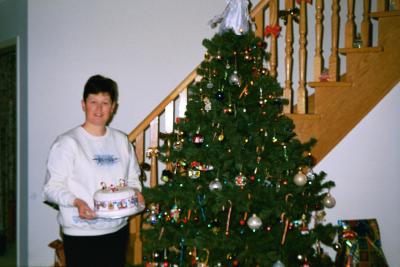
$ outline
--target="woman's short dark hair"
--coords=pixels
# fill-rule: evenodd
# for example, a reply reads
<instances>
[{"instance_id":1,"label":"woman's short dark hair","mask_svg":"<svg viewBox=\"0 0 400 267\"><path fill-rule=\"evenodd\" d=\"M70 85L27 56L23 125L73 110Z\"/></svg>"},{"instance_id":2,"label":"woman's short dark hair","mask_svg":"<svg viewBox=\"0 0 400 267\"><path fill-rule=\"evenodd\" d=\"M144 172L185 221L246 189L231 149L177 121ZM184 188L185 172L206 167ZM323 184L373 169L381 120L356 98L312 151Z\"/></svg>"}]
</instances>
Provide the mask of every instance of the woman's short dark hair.
<instances>
[{"instance_id":1,"label":"woman's short dark hair","mask_svg":"<svg viewBox=\"0 0 400 267\"><path fill-rule=\"evenodd\" d=\"M91 77L90 77L86 83L84 87L83 98L84 101L86 101L89 94L108 93L112 101L113 102L117 102L118 94L118 87L117 83L113 80L109 78L105 77L101 75L95 75Z\"/></svg>"}]
</instances>

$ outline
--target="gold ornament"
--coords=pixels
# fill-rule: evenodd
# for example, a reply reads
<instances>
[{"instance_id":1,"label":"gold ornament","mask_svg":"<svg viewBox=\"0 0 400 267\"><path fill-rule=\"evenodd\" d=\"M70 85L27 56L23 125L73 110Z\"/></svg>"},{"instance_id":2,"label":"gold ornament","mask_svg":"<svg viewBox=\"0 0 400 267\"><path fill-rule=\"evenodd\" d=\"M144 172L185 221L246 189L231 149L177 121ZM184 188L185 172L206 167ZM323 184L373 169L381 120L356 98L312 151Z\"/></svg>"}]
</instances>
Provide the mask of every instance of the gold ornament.
<instances>
[{"instance_id":1,"label":"gold ornament","mask_svg":"<svg viewBox=\"0 0 400 267\"><path fill-rule=\"evenodd\" d=\"M220 142L224 140L224 135L223 130L218 137L218 139Z\"/></svg>"}]
</instances>

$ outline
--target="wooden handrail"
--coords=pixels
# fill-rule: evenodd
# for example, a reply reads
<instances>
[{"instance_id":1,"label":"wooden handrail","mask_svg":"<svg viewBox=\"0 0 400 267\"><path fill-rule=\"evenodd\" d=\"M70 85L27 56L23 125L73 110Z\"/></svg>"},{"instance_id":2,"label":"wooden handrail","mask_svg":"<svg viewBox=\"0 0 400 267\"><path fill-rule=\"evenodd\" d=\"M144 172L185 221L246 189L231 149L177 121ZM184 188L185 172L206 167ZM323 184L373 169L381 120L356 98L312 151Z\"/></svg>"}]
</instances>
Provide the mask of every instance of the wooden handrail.
<instances>
[{"instance_id":1,"label":"wooden handrail","mask_svg":"<svg viewBox=\"0 0 400 267\"><path fill-rule=\"evenodd\" d=\"M150 123L156 116L160 115L165 108L169 103L177 98L180 93L181 92L186 88L187 88L190 83L192 83L195 78L197 74L196 69L197 71L197 67L174 89L174 90L144 119L134 130L132 130L128 136L130 141L134 141L138 134L146 129Z\"/></svg>"},{"instance_id":2,"label":"wooden handrail","mask_svg":"<svg viewBox=\"0 0 400 267\"><path fill-rule=\"evenodd\" d=\"M270 1L271 0L263 0L259 1L257 5L251 10L250 15L253 19L259 12L264 12L265 8L266 8Z\"/></svg>"}]
</instances>

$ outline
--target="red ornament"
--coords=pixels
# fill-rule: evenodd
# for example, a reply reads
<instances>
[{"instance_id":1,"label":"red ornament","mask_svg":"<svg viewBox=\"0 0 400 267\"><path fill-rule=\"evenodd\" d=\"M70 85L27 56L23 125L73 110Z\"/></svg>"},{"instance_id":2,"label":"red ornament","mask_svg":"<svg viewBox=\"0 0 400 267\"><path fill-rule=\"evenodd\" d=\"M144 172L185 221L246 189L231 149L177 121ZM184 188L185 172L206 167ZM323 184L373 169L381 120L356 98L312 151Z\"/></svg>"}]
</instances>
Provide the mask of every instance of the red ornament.
<instances>
[{"instance_id":1,"label":"red ornament","mask_svg":"<svg viewBox=\"0 0 400 267\"><path fill-rule=\"evenodd\" d=\"M192 140L194 144L199 145L203 144L204 140L204 137L200 134L195 134L192 139Z\"/></svg>"},{"instance_id":2,"label":"red ornament","mask_svg":"<svg viewBox=\"0 0 400 267\"><path fill-rule=\"evenodd\" d=\"M232 112L234 112L231 104L229 104L228 107L224 108L223 112L226 114L230 115L234 113Z\"/></svg>"},{"instance_id":3,"label":"red ornament","mask_svg":"<svg viewBox=\"0 0 400 267\"><path fill-rule=\"evenodd\" d=\"M259 41L258 43L257 41L257 47L262 48L266 48L266 43L264 42Z\"/></svg>"},{"instance_id":4,"label":"red ornament","mask_svg":"<svg viewBox=\"0 0 400 267\"><path fill-rule=\"evenodd\" d=\"M189 119L185 117L178 117L175 119L177 124L181 123L182 122L188 122Z\"/></svg>"},{"instance_id":5,"label":"red ornament","mask_svg":"<svg viewBox=\"0 0 400 267\"><path fill-rule=\"evenodd\" d=\"M238 266L238 260L234 260L233 263L234 266Z\"/></svg>"},{"instance_id":6,"label":"red ornament","mask_svg":"<svg viewBox=\"0 0 400 267\"><path fill-rule=\"evenodd\" d=\"M274 35L272 36L276 37L280 34L281 28L280 26L276 24L277 25L270 26L272 25L267 25L264 32L264 34L267 38L270 35Z\"/></svg>"},{"instance_id":7,"label":"red ornament","mask_svg":"<svg viewBox=\"0 0 400 267\"><path fill-rule=\"evenodd\" d=\"M241 226L245 225L246 221L245 223L245 220L241 219L240 221L240 225L243 225Z\"/></svg>"},{"instance_id":8,"label":"red ornament","mask_svg":"<svg viewBox=\"0 0 400 267\"><path fill-rule=\"evenodd\" d=\"M357 237L357 233L351 230L347 230L342 233L342 237L345 239L352 240L356 238Z\"/></svg>"},{"instance_id":9,"label":"red ornament","mask_svg":"<svg viewBox=\"0 0 400 267\"><path fill-rule=\"evenodd\" d=\"M308 234L309 232L309 230L307 226L305 225L303 225L300 229L301 234L304 235Z\"/></svg>"},{"instance_id":10,"label":"red ornament","mask_svg":"<svg viewBox=\"0 0 400 267\"><path fill-rule=\"evenodd\" d=\"M191 167L193 168L197 167L201 165L200 162L195 161L191 163Z\"/></svg>"},{"instance_id":11,"label":"red ornament","mask_svg":"<svg viewBox=\"0 0 400 267\"><path fill-rule=\"evenodd\" d=\"M246 185L246 180L247 180L246 176L245 176L240 173L239 175L235 177L235 183L237 186L241 186L242 187Z\"/></svg>"}]
</instances>

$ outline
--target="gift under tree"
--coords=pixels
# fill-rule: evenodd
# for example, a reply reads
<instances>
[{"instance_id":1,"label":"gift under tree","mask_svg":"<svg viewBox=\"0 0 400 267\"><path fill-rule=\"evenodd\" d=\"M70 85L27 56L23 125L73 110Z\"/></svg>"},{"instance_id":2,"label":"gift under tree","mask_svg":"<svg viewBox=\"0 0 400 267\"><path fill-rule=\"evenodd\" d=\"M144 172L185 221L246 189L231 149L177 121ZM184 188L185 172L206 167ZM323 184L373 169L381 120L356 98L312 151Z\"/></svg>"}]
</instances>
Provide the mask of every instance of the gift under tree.
<instances>
[{"instance_id":1,"label":"gift under tree","mask_svg":"<svg viewBox=\"0 0 400 267\"><path fill-rule=\"evenodd\" d=\"M333 225L323 223L324 209L335 206L335 200L328 192L335 184L331 181L325 181L325 173L313 173L311 150L314 140L304 143L296 139L292 120L281 112L287 101L282 98L282 89L276 79L268 75L266 44L252 33L246 0L230 1L223 14L213 19L212 23L220 25L219 31L212 39L202 42L207 50L204 60L196 72L201 78L188 88L188 102L185 117L176 120L174 133L166 135L160 154L170 168L163 171L161 184L154 188L145 188L143 192L148 204L143 221L148 226L143 232L144 248L144 263L162 266L333 266L330 258L323 252L321 244L332 245L336 230Z\"/></svg>"}]
</instances>

